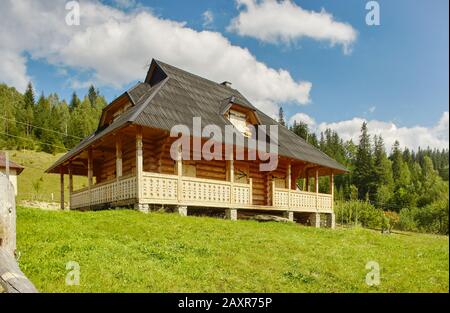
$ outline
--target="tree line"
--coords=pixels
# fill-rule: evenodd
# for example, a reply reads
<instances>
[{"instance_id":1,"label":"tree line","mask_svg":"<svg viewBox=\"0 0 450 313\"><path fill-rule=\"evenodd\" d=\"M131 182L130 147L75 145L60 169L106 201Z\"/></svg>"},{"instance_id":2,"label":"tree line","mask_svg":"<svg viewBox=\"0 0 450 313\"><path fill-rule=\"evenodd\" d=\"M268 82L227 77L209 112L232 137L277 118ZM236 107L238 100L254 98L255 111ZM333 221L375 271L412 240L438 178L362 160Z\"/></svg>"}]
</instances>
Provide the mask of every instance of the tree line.
<instances>
[{"instance_id":1,"label":"tree line","mask_svg":"<svg viewBox=\"0 0 450 313\"><path fill-rule=\"evenodd\" d=\"M360 209L371 208L382 210L404 229L413 230L423 230L448 234L448 203L449 149L433 149L429 148L413 151L407 148L402 149L399 142L395 141L391 151L387 152L382 135L369 135L367 123L362 123L358 145L351 140L344 141L335 130L327 129L318 136L311 131L305 122L295 122L288 127L295 133L328 155L347 167L349 171L347 174L337 175L335 179L335 199L339 201L356 201ZM326 192L328 188L328 180L324 178L319 185L322 192ZM282 110L280 110L279 120L286 126Z\"/></svg>"},{"instance_id":2,"label":"tree line","mask_svg":"<svg viewBox=\"0 0 450 313\"><path fill-rule=\"evenodd\" d=\"M107 103L105 99L95 87L91 85L87 93L81 100L74 91L69 103L60 99L56 93L52 93L46 96L42 93L39 97L35 95L32 84L29 83L23 95L15 89L4 84L0 84L0 126L0 147L11 149L35 149L51 153L62 152L71 149L85 137L93 132L96 128L103 108Z\"/></svg>"}]
</instances>

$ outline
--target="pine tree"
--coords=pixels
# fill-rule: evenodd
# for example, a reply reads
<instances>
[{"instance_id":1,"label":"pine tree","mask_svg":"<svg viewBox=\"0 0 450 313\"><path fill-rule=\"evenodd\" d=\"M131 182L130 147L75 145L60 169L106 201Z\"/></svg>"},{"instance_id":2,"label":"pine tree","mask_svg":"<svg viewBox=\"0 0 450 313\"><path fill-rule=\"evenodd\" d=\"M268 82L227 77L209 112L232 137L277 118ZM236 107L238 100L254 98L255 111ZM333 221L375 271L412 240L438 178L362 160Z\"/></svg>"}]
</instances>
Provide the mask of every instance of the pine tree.
<instances>
[{"instance_id":1,"label":"pine tree","mask_svg":"<svg viewBox=\"0 0 450 313\"><path fill-rule=\"evenodd\" d=\"M71 100L69 106L70 110L73 111L75 110L80 106L81 102L76 93L77 92L73 92Z\"/></svg>"},{"instance_id":2,"label":"pine tree","mask_svg":"<svg viewBox=\"0 0 450 313\"><path fill-rule=\"evenodd\" d=\"M373 160L372 156L371 149L370 135L368 133L367 124L368 123L364 122L361 129L360 141L358 147L355 164L354 181L355 184L358 189L358 198L362 200L366 199L369 194L374 192L373 179Z\"/></svg>"},{"instance_id":3,"label":"pine tree","mask_svg":"<svg viewBox=\"0 0 450 313\"><path fill-rule=\"evenodd\" d=\"M291 127L291 131L293 132L302 138L306 140L308 139L309 132L309 128L307 124L301 121L297 123L298 122L294 120L293 126Z\"/></svg>"},{"instance_id":4,"label":"pine tree","mask_svg":"<svg viewBox=\"0 0 450 313\"><path fill-rule=\"evenodd\" d=\"M93 85L90 85L89 89L88 90L88 97L91 105L93 108L96 104L97 96L98 96L98 92Z\"/></svg>"},{"instance_id":5,"label":"pine tree","mask_svg":"<svg viewBox=\"0 0 450 313\"><path fill-rule=\"evenodd\" d=\"M33 88L31 82L29 82L23 98L24 100L24 111L25 128L25 132L27 136L30 136L32 132L32 128L34 116L35 102L35 100Z\"/></svg>"},{"instance_id":6,"label":"pine tree","mask_svg":"<svg viewBox=\"0 0 450 313\"><path fill-rule=\"evenodd\" d=\"M284 112L282 107L280 107L279 110L279 116L278 121L281 125L286 126L284 115Z\"/></svg>"}]
</instances>

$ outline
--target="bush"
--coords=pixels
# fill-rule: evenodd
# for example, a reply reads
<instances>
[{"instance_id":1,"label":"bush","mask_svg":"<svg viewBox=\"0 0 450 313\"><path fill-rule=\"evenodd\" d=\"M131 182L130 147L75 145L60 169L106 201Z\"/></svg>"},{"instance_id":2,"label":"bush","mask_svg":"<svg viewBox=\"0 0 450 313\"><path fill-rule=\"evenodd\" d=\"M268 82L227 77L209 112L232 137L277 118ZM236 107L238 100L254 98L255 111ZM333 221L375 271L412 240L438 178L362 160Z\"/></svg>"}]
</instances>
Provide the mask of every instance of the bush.
<instances>
[{"instance_id":1,"label":"bush","mask_svg":"<svg viewBox=\"0 0 450 313\"><path fill-rule=\"evenodd\" d=\"M428 232L432 233L449 234L448 224L449 206L448 199L436 201L422 208L403 209L400 213L399 228L403 230Z\"/></svg>"},{"instance_id":2,"label":"bush","mask_svg":"<svg viewBox=\"0 0 450 313\"><path fill-rule=\"evenodd\" d=\"M335 207L336 221L343 224L359 224L365 227L374 228L381 228L383 221L383 211L376 208L368 202L357 200L352 200L350 201L341 201L337 202Z\"/></svg>"}]
</instances>

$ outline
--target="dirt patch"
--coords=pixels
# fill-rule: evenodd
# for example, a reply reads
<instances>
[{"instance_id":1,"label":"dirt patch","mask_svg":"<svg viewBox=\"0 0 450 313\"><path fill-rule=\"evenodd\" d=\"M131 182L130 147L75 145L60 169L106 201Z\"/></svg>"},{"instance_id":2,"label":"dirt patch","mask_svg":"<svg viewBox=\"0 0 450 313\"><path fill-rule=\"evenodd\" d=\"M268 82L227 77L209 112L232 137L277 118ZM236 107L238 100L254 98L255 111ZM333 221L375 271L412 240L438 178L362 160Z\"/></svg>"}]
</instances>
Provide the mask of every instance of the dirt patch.
<instances>
[{"instance_id":1,"label":"dirt patch","mask_svg":"<svg viewBox=\"0 0 450 313\"><path fill-rule=\"evenodd\" d=\"M24 200L20 201L19 205L27 207L43 209L44 210L52 210L52 211L56 210L60 210L60 203L52 202L35 201L29 200Z\"/></svg>"}]
</instances>

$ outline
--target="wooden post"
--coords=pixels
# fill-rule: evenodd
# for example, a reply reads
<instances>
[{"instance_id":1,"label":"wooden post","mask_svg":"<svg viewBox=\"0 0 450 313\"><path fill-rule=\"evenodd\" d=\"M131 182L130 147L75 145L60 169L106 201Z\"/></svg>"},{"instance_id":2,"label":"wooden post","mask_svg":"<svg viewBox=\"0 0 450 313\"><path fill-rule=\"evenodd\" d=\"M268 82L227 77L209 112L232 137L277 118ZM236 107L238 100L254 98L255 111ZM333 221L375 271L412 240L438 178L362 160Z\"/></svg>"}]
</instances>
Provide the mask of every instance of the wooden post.
<instances>
[{"instance_id":1,"label":"wooden post","mask_svg":"<svg viewBox=\"0 0 450 313\"><path fill-rule=\"evenodd\" d=\"M309 192L310 190L309 174L309 170L306 170L306 183L305 181L306 187L306 191Z\"/></svg>"},{"instance_id":2,"label":"wooden post","mask_svg":"<svg viewBox=\"0 0 450 313\"><path fill-rule=\"evenodd\" d=\"M92 196L91 191L93 183L93 155L92 148L89 148L88 153L88 181L89 199L89 209L91 206L92 200Z\"/></svg>"},{"instance_id":3,"label":"wooden post","mask_svg":"<svg viewBox=\"0 0 450 313\"><path fill-rule=\"evenodd\" d=\"M229 163L229 171L230 189L230 202L233 206L234 202L234 194L233 190L234 180L234 156L232 152L231 153L230 160L228 161Z\"/></svg>"},{"instance_id":4,"label":"wooden post","mask_svg":"<svg viewBox=\"0 0 450 313\"><path fill-rule=\"evenodd\" d=\"M272 179L272 206L275 206L275 180Z\"/></svg>"},{"instance_id":5,"label":"wooden post","mask_svg":"<svg viewBox=\"0 0 450 313\"><path fill-rule=\"evenodd\" d=\"M287 169L286 177L286 181L288 192L288 207L290 207L291 201L290 202L291 195L290 197L291 191L291 163L289 162Z\"/></svg>"},{"instance_id":6,"label":"wooden post","mask_svg":"<svg viewBox=\"0 0 450 313\"><path fill-rule=\"evenodd\" d=\"M319 173L317 168L315 171L315 185L316 201L316 208L318 212L319 210Z\"/></svg>"},{"instance_id":7,"label":"wooden post","mask_svg":"<svg viewBox=\"0 0 450 313\"><path fill-rule=\"evenodd\" d=\"M71 200L71 196L73 192L73 179L72 172L71 163L70 161L68 167L69 183L69 209L72 205Z\"/></svg>"},{"instance_id":8,"label":"wooden post","mask_svg":"<svg viewBox=\"0 0 450 313\"><path fill-rule=\"evenodd\" d=\"M142 191L143 169L143 153L142 132L142 128L138 127L136 134L136 190L137 202L140 203L140 199L142 198Z\"/></svg>"},{"instance_id":9,"label":"wooden post","mask_svg":"<svg viewBox=\"0 0 450 313\"><path fill-rule=\"evenodd\" d=\"M251 206L253 203L253 194L252 196L253 188L253 182L252 178L249 178L250 189L249 198L249 202Z\"/></svg>"},{"instance_id":10,"label":"wooden post","mask_svg":"<svg viewBox=\"0 0 450 313\"><path fill-rule=\"evenodd\" d=\"M333 213L334 211L334 175L333 171L331 171L330 178L330 187L331 201L332 201L331 203Z\"/></svg>"},{"instance_id":11,"label":"wooden post","mask_svg":"<svg viewBox=\"0 0 450 313\"><path fill-rule=\"evenodd\" d=\"M63 210L64 210L64 170L63 166L60 166L60 200L60 209Z\"/></svg>"},{"instance_id":12,"label":"wooden post","mask_svg":"<svg viewBox=\"0 0 450 313\"><path fill-rule=\"evenodd\" d=\"M9 180L5 177L0 176L0 189L2 192L0 199L0 293L4 292L9 293L20 293L37 292L37 291L33 284L27 279L25 275L20 269L15 258L16 248L16 214L15 195L14 190L10 188L11 184Z\"/></svg>"},{"instance_id":13,"label":"wooden post","mask_svg":"<svg viewBox=\"0 0 450 313\"><path fill-rule=\"evenodd\" d=\"M182 147L180 143L177 148L177 161L176 161L178 180L178 190L177 195L178 201L179 203L182 199L182 184L183 168L182 151Z\"/></svg>"},{"instance_id":14,"label":"wooden post","mask_svg":"<svg viewBox=\"0 0 450 313\"><path fill-rule=\"evenodd\" d=\"M118 135L116 141L116 175L117 181L122 175L122 140L120 135Z\"/></svg>"}]
</instances>

